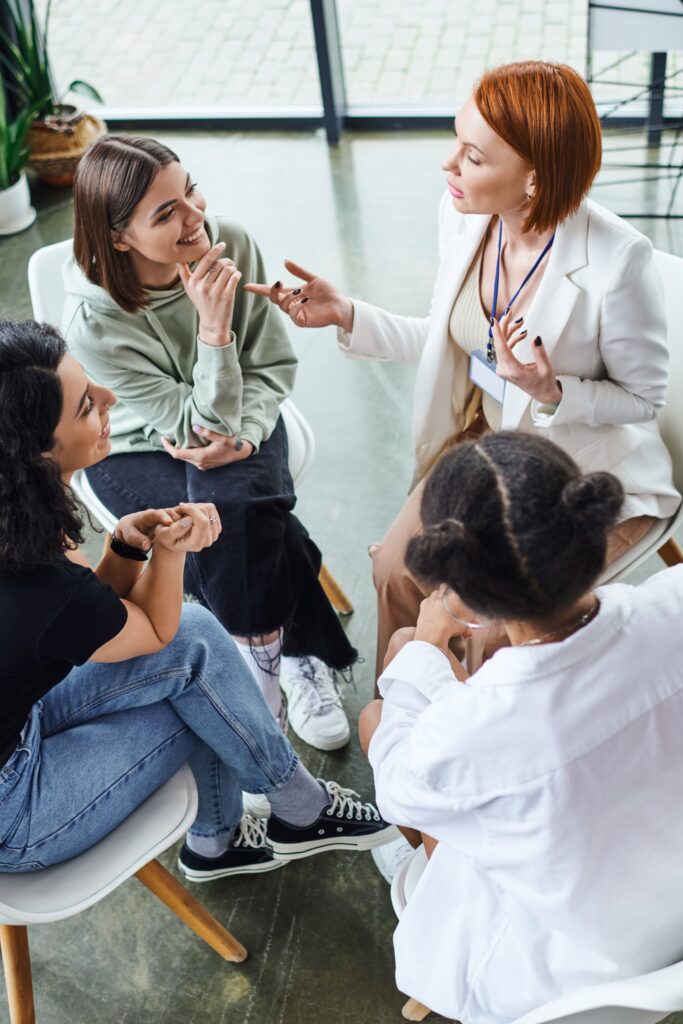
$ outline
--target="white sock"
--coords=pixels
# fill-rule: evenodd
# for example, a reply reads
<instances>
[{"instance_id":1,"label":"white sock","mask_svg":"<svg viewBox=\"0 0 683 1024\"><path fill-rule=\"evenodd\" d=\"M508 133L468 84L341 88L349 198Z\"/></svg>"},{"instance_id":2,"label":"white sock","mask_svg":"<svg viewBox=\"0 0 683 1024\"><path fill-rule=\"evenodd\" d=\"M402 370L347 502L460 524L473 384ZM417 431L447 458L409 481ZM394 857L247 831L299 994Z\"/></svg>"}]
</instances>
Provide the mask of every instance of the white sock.
<instances>
[{"instance_id":1,"label":"white sock","mask_svg":"<svg viewBox=\"0 0 683 1024\"><path fill-rule=\"evenodd\" d=\"M282 708L282 701L279 683L282 640L280 636L276 640L266 645L256 645L252 640L248 645L236 641L236 645L262 692L270 711L276 719L280 720Z\"/></svg>"}]
</instances>

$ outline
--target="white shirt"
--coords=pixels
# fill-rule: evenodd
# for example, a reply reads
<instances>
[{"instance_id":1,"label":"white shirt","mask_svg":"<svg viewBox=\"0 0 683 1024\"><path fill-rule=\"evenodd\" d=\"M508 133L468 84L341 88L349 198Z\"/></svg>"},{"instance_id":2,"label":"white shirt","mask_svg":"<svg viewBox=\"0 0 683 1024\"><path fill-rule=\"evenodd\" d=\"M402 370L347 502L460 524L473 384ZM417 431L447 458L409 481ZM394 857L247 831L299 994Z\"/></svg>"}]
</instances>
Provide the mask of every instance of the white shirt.
<instances>
[{"instance_id":1,"label":"white shirt","mask_svg":"<svg viewBox=\"0 0 683 1024\"><path fill-rule=\"evenodd\" d=\"M394 934L398 987L435 1011L468 1024L502 1024L556 996L585 985L634 975L683 959L683 565L659 573L637 588L617 583L597 590L602 606L594 621L561 643L500 649L465 685L456 681L445 656L431 645L415 641L402 649L378 682L385 700L381 722L369 748L380 810L388 820L423 830L440 841Z\"/></svg>"}]
</instances>

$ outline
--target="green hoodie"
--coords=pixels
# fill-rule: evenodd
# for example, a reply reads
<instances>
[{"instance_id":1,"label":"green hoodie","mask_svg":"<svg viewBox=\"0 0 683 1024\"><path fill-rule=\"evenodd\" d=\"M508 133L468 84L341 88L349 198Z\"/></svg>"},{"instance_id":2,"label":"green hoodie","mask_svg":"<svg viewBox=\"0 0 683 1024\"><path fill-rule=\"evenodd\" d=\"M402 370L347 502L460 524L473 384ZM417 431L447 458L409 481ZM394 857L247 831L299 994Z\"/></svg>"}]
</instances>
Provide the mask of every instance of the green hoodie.
<instances>
[{"instance_id":1,"label":"green hoodie","mask_svg":"<svg viewBox=\"0 0 683 1024\"><path fill-rule=\"evenodd\" d=\"M198 340L198 314L181 285L168 290L148 291L149 305L134 314L124 311L104 289L89 282L71 256L62 270L66 296L63 329L71 353L95 381L112 389L120 400L111 412L112 454L162 450L161 435L181 446L196 446L205 443L192 430L194 423L226 435L239 435L256 447L271 435L278 417L280 403L292 392L296 371L296 359L280 315L267 299L243 291L242 282L265 282L265 268L257 245L238 223L206 217L206 227L212 242L226 241L224 255L232 258L243 276L237 290L232 325L233 343L217 348Z\"/></svg>"}]
</instances>

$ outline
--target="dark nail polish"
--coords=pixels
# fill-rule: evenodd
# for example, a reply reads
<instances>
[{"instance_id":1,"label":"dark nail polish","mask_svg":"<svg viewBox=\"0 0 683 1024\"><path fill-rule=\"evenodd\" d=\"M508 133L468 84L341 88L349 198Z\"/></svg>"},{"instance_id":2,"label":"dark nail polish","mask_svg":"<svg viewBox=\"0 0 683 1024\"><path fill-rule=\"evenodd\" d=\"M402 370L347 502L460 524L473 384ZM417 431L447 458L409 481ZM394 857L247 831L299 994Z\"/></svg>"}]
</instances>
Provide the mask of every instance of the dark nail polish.
<instances>
[{"instance_id":1,"label":"dark nail polish","mask_svg":"<svg viewBox=\"0 0 683 1024\"><path fill-rule=\"evenodd\" d=\"M528 331L526 330L525 330L519 334L520 339L524 337L528 334Z\"/></svg>"},{"instance_id":2,"label":"dark nail polish","mask_svg":"<svg viewBox=\"0 0 683 1024\"><path fill-rule=\"evenodd\" d=\"M540 347L542 344L542 340L540 336L537 336L534 342L535 346Z\"/></svg>"},{"instance_id":3,"label":"dark nail polish","mask_svg":"<svg viewBox=\"0 0 683 1024\"><path fill-rule=\"evenodd\" d=\"M521 317L514 322L516 324L520 324L522 323L524 318L522 317Z\"/></svg>"},{"instance_id":4,"label":"dark nail polish","mask_svg":"<svg viewBox=\"0 0 683 1024\"><path fill-rule=\"evenodd\" d=\"M307 303L309 301L309 297L305 297L301 299L301 304Z\"/></svg>"},{"instance_id":5,"label":"dark nail polish","mask_svg":"<svg viewBox=\"0 0 683 1024\"><path fill-rule=\"evenodd\" d=\"M275 282L274 287L274 288L278 289L281 287L281 283L279 280Z\"/></svg>"},{"instance_id":6,"label":"dark nail polish","mask_svg":"<svg viewBox=\"0 0 683 1024\"><path fill-rule=\"evenodd\" d=\"M293 295L297 295L300 294L301 290L301 288L295 288L292 293Z\"/></svg>"}]
</instances>

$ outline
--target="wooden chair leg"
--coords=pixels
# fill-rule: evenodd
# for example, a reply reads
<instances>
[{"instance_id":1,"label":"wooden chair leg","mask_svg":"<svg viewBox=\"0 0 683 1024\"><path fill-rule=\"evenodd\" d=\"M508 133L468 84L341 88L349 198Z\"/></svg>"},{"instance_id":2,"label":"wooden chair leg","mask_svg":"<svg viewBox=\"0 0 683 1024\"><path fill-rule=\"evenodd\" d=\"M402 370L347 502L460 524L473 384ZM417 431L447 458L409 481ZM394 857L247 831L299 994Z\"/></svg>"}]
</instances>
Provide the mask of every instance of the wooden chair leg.
<instances>
[{"instance_id":1,"label":"wooden chair leg","mask_svg":"<svg viewBox=\"0 0 683 1024\"><path fill-rule=\"evenodd\" d=\"M163 902L200 937L225 959L234 962L242 962L247 958L248 952L170 873L157 860L153 860L136 872L136 877Z\"/></svg>"},{"instance_id":2,"label":"wooden chair leg","mask_svg":"<svg viewBox=\"0 0 683 1024\"><path fill-rule=\"evenodd\" d=\"M411 997L404 1005L402 1011L402 1016L406 1019L412 1021L423 1021L431 1012L428 1008Z\"/></svg>"},{"instance_id":3,"label":"wooden chair leg","mask_svg":"<svg viewBox=\"0 0 683 1024\"><path fill-rule=\"evenodd\" d=\"M671 567L675 565L683 563L683 550L676 540L672 536L657 552L667 566Z\"/></svg>"},{"instance_id":4,"label":"wooden chair leg","mask_svg":"<svg viewBox=\"0 0 683 1024\"><path fill-rule=\"evenodd\" d=\"M35 1024L35 1015L27 928L23 926L0 925L0 944L5 975L10 1018L10 1024Z\"/></svg>"},{"instance_id":5,"label":"wooden chair leg","mask_svg":"<svg viewBox=\"0 0 683 1024\"><path fill-rule=\"evenodd\" d=\"M350 615L354 611L353 606L348 598L328 569L324 563L320 569L319 579L320 583L326 595L339 615Z\"/></svg>"}]
</instances>

